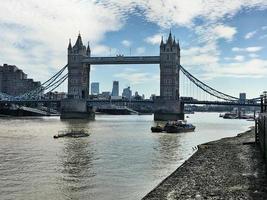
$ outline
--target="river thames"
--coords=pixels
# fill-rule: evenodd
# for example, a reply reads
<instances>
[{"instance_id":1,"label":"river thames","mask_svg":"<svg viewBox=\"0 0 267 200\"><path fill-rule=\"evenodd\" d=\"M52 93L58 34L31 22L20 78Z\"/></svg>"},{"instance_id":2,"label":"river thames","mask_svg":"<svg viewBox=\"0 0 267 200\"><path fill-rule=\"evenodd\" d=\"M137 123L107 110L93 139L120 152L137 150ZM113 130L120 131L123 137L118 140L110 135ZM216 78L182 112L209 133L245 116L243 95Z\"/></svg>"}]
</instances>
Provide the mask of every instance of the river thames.
<instances>
[{"instance_id":1,"label":"river thames","mask_svg":"<svg viewBox=\"0 0 267 200\"><path fill-rule=\"evenodd\" d=\"M0 120L0 199L75 199L114 200L128 199L133 200L140 199L185 161L194 151L192 147L205 142L236 135L255 123L243 120L230 120L219 118L219 113L197 113L189 116L188 122L197 126L195 132L175 134L157 133L151 133L150 128L154 123L152 115L132 115L124 116L96 115L96 121L91 122L77 121L62 121L57 117L31 118L9 118ZM90 137L80 138L65 138L53 139L53 135L57 134L59 130L64 130L73 127L87 129L90 133Z\"/></svg>"}]
</instances>

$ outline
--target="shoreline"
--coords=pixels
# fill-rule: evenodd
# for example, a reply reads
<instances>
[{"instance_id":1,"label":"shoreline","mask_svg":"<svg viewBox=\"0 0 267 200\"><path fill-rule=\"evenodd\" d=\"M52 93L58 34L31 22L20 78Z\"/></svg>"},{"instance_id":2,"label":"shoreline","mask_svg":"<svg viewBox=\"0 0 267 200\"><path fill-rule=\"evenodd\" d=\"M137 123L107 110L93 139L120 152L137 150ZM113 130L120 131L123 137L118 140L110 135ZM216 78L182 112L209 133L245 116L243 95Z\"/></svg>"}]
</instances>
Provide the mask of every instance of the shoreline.
<instances>
[{"instance_id":1,"label":"shoreline","mask_svg":"<svg viewBox=\"0 0 267 200\"><path fill-rule=\"evenodd\" d=\"M168 200L179 199L267 199L267 176L265 172L265 166L262 154L257 146L255 146L254 128L249 128L251 129L232 137L228 137L198 145L198 150L187 160L146 195L141 200L158 200L164 199Z\"/></svg>"}]
</instances>

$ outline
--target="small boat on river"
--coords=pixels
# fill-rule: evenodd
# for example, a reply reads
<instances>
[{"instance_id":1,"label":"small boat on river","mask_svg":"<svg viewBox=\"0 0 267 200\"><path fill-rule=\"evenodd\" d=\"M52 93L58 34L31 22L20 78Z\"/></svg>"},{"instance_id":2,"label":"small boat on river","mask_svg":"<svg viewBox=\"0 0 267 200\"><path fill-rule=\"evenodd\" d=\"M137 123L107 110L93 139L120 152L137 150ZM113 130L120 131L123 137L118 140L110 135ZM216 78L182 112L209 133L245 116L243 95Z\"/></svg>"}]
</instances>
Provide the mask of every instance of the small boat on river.
<instances>
[{"instance_id":1,"label":"small boat on river","mask_svg":"<svg viewBox=\"0 0 267 200\"><path fill-rule=\"evenodd\" d=\"M181 123L180 121L177 123L167 123L164 128L164 130L168 133L176 133L187 132L191 132L195 130L195 126L191 125L193 124Z\"/></svg>"},{"instance_id":2,"label":"small boat on river","mask_svg":"<svg viewBox=\"0 0 267 200\"><path fill-rule=\"evenodd\" d=\"M62 137L72 137L74 138L85 137L89 136L89 134L87 130L81 129L71 129L67 130L59 131L57 135L54 135L55 140L56 139Z\"/></svg>"},{"instance_id":3,"label":"small boat on river","mask_svg":"<svg viewBox=\"0 0 267 200\"><path fill-rule=\"evenodd\" d=\"M154 132L163 132L164 130L164 128L159 125L158 125L154 127L151 127L151 131Z\"/></svg>"},{"instance_id":4,"label":"small boat on river","mask_svg":"<svg viewBox=\"0 0 267 200\"><path fill-rule=\"evenodd\" d=\"M179 120L177 121L171 122L167 122L164 127L162 127L158 125L154 127L151 127L151 131L154 132L162 132L173 133L190 132L194 131L196 127L195 126L191 124L187 124L186 121Z\"/></svg>"}]
</instances>

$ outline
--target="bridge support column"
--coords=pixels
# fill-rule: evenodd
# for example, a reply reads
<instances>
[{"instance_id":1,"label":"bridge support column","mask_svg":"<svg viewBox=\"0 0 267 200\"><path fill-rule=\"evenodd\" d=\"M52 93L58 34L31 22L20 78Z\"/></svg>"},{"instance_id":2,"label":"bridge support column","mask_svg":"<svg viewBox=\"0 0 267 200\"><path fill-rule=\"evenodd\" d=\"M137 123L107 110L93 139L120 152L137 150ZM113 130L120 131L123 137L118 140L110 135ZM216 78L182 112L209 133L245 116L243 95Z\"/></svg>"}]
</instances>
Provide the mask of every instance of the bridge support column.
<instances>
[{"instance_id":1,"label":"bridge support column","mask_svg":"<svg viewBox=\"0 0 267 200\"><path fill-rule=\"evenodd\" d=\"M154 120L157 121L169 121L184 120L184 112L183 105L180 101L176 100L172 100L156 99L154 103L155 103L155 106L156 110L154 113Z\"/></svg>"},{"instance_id":2,"label":"bridge support column","mask_svg":"<svg viewBox=\"0 0 267 200\"><path fill-rule=\"evenodd\" d=\"M66 98L68 99L63 99L61 102L61 114L60 118L63 119L85 119L94 120L95 118L95 114L92 109L87 106L87 101L84 99L74 99Z\"/></svg>"}]
</instances>

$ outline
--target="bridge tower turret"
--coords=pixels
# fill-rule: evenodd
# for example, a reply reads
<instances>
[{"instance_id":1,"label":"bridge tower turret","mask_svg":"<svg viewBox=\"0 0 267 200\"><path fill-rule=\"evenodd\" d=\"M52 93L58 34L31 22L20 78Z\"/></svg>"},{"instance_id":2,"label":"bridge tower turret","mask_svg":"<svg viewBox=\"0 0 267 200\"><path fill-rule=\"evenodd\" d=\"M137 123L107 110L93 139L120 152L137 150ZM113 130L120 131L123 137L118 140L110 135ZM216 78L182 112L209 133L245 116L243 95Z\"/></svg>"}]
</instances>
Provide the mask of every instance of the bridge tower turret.
<instances>
[{"instance_id":1,"label":"bridge tower turret","mask_svg":"<svg viewBox=\"0 0 267 200\"><path fill-rule=\"evenodd\" d=\"M180 50L179 41L176 42L175 36L173 38L171 31L166 42L163 41L163 36L160 45L160 95L155 102L157 110L155 113L154 118L156 120L172 120L183 119L184 115L183 114L183 110L181 104L179 100L179 83L180 61Z\"/></svg>"}]
</instances>

